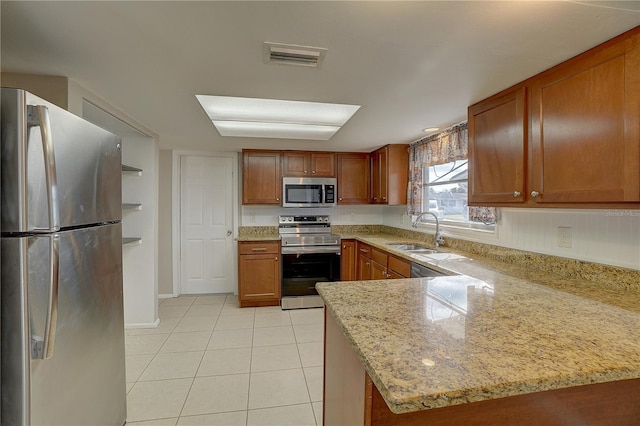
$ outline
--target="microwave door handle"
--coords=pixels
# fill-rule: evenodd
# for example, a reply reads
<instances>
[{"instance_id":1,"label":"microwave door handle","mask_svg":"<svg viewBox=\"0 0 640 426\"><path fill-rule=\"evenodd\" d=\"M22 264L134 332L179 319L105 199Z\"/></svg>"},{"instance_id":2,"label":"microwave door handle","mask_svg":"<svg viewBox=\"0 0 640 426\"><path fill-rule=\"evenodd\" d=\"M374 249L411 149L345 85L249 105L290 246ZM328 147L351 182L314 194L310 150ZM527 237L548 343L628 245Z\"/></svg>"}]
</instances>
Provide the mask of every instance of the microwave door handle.
<instances>
[{"instance_id":1,"label":"microwave door handle","mask_svg":"<svg viewBox=\"0 0 640 426\"><path fill-rule=\"evenodd\" d=\"M58 232L60 227L57 184L56 163L52 137L51 127L48 108L43 105L35 105L37 106L28 105L28 125L33 126L37 126L40 128L42 144L47 195L48 213L49 227L44 229L33 229L37 232Z\"/></svg>"}]
</instances>

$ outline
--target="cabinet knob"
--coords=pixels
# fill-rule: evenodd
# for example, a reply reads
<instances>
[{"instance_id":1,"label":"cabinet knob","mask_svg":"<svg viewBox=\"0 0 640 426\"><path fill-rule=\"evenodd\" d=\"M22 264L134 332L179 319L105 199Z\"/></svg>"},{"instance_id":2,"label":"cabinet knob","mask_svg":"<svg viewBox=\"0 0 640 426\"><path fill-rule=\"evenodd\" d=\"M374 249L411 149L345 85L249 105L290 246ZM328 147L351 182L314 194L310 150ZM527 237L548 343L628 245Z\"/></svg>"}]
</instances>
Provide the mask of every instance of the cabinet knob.
<instances>
[{"instance_id":1,"label":"cabinet knob","mask_svg":"<svg viewBox=\"0 0 640 426\"><path fill-rule=\"evenodd\" d=\"M278 197L276 197L276 201L280 201L280 198Z\"/></svg>"},{"instance_id":2,"label":"cabinet knob","mask_svg":"<svg viewBox=\"0 0 640 426\"><path fill-rule=\"evenodd\" d=\"M514 191L513 193L513 197L516 198L520 196L521 194L522 193L518 191Z\"/></svg>"},{"instance_id":3,"label":"cabinet knob","mask_svg":"<svg viewBox=\"0 0 640 426\"><path fill-rule=\"evenodd\" d=\"M341 201L344 199L341 197L339 197L338 200Z\"/></svg>"},{"instance_id":4,"label":"cabinet knob","mask_svg":"<svg viewBox=\"0 0 640 426\"><path fill-rule=\"evenodd\" d=\"M386 201L386 197L382 197L382 200L385 201Z\"/></svg>"},{"instance_id":5,"label":"cabinet knob","mask_svg":"<svg viewBox=\"0 0 640 426\"><path fill-rule=\"evenodd\" d=\"M307 170L304 170L304 174L308 174Z\"/></svg>"},{"instance_id":6,"label":"cabinet knob","mask_svg":"<svg viewBox=\"0 0 640 426\"><path fill-rule=\"evenodd\" d=\"M279 260L278 259L277 255L275 258L275 261Z\"/></svg>"},{"instance_id":7,"label":"cabinet knob","mask_svg":"<svg viewBox=\"0 0 640 426\"><path fill-rule=\"evenodd\" d=\"M316 174L316 173L315 169L313 172L312 170L312 174Z\"/></svg>"},{"instance_id":8,"label":"cabinet knob","mask_svg":"<svg viewBox=\"0 0 640 426\"><path fill-rule=\"evenodd\" d=\"M539 196L541 194L537 191L532 191L531 194L532 197L535 198Z\"/></svg>"}]
</instances>

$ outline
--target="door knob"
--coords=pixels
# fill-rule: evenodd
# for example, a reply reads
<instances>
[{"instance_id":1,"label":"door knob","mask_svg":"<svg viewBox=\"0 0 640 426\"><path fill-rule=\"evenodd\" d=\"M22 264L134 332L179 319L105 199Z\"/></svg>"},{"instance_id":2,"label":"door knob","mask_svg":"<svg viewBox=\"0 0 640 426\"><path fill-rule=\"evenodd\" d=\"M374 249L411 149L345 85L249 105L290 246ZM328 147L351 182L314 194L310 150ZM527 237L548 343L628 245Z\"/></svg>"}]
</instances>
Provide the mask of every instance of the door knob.
<instances>
[{"instance_id":1,"label":"door knob","mask_svg":"<svg viewBox=\"0 0 640 426\"><path fill-rule=\"evenodd\" d=\"M232 235L232 231L231 230L227 230L226 234L227 236L231 236Z\"/></svg>"}]
</instances>

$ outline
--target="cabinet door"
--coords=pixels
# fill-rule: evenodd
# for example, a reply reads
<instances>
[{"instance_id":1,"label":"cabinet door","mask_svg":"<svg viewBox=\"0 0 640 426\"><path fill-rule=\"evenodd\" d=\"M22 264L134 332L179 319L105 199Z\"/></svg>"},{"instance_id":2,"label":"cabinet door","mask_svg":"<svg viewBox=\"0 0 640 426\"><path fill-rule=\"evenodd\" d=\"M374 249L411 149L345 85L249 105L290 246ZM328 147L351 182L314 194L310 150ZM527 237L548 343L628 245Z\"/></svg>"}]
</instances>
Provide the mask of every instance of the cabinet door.
<instances>
[{"instance_id":1,"label":"cabinet door","mask_svg":"<svg viewBox=\"0 0 640 426\"><path fill-rule=\"evenodd\" d=\"M310 155L311 172L311 176L318 177L336 177L336 163L335 159L336 155L333 153L312 152Z\"/></svg>"},{"instance_id":2,"label":"cabinet door","mask_svg":"<svg viewBox=\"0 0 640 426\"><path fill-rule=\"evenodd\" d=\"M341 281L351 281L356 280L356 244L354 240L342 240L341 242L342 246L341 251Z\"/></svg>"},{"instance_id":3,"label":"cabinet door","mask_svg":"<svg viewBox=\"0 0 640 426\"><path fill-rule=\"evenodd\" d=\"M346 154L337 154L337 158L338 204L369 204L369 181L370 177L369 160L369 154L365 153L350 153Z\"/></svg>"},{"instance_id":4,"label":"cabinet door","mask_svg":"<svg viewBox=\"0 0 640 426\"><path fill-rule=\"evenodd\" d=\"M362 254L358 254L357 276L357 280L371 280L371 259Z\"/></svg>"},{"instance_id":5,"label":"cabinet door","mask_svg":"<svg viewBox=\"0 0 640 426\"><path fill-rule=\"evenodd\" d=\"M241 302L250 301L267 301L280 299L280 260L278 254L259 254L255 255L239 255L239 298Z\"/></svg>"},{"instance_id":6,"label":"cabinet door","mask_svg":"<svg viewBox=\"0 0 640 426\"><path fill-rule=\"evenodd\" d=\"M243 152L243 204L271 204L280 205L281 201L282 185L280 163L280 153L276 151L253 151L247 150Z\"/></svg>"},{"instance_id":7,"label":"cabinet door","mask_svg":"<svg viewBox=\"0 0 640 426\"><path fill-rule=\"evenodd\" d=\"M309 161L309 154L305 152L284 152L282 155L283 163L282 176L289 177L305 177L310 176L311 171Z\"/></svg>"},{"instance_id":8,"label":"cabinet door","mask_svg":"<svg viewBox=\"0 0 640 426\"><path fill-rule=\"evenodd\" d=\"M371 154L372 194L371 203L376 204L387 204L388 186L387 172L388 154L388 147L384 147L377 150Z\"/></svg>"},{"instance_id":9,"label":"cabinet door","mask_svg":"<svg viewBox=\"0 0 640 426\"><path fill-rule=\"evenodd\" d=\"M371 261L371 279L374 280L381 280L388 279L386 266L374 261Z\"/></svg>"},{"instance_id":10,"label":"cabinet door","mask_svg":"<svg viewBox=\"0 0 640 426\"><path fill-rule=\"evenodd\" d=\"M521 203L525 201L525 156L527 139L526 98L526 88L522 86L513 90L469 107L468 112L469 158L468 168L469 178L468 200L470 205L476 204L487 205L494 203Z\"/></svg>"},{"instance_id":11,"label":"cabinet door","mask_svg":"<svg viewBox=\"0 0 640 426\"><path fill-rule=\"evenodd\" d=\"M411 273L411 266L410 262L400 258L390 255L388 259L388 273L394 277L392 278L397 278L410 277Z\"/></svg>"},{"instance_id":12,"label":"cabinet door","mask_svg":"<svg viewBox=\"0 0 640 426\"><path fill-rule=\"evenodd\" d=\"M617 40L594 49L543 74L532 82L531 97L531 160L530 195L535 203L587 203L632 202L640 200L640 33L621 41Z\"/></svg>"}]
</instances>

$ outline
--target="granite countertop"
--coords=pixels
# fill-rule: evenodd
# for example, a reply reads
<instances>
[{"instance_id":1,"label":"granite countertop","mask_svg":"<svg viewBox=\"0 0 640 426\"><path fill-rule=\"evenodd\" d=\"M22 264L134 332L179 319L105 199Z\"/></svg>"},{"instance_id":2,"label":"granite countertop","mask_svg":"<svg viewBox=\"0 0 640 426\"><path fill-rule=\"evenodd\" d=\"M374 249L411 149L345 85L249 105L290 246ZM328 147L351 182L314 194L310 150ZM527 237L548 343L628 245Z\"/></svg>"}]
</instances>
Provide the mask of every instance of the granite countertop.
<instances>
[{"instance_id":1,"label":"granite countertop","mask_svg":"<svg viewBox=\"0 0 640 426\"><path fill-rule=\"evenodd\" d=\"M640 378L640 292L624 291L596 283L533 270L514 264L507 264L446 249L431 258L414 256L392 248L387 243L401 240L396 236L371 234L352 237L402 257L448 273L453 276L394 280L317 283L317 289L361 360L364 367L392 411L402 413L594 383Z\"/></svg>"}]
</instances>

